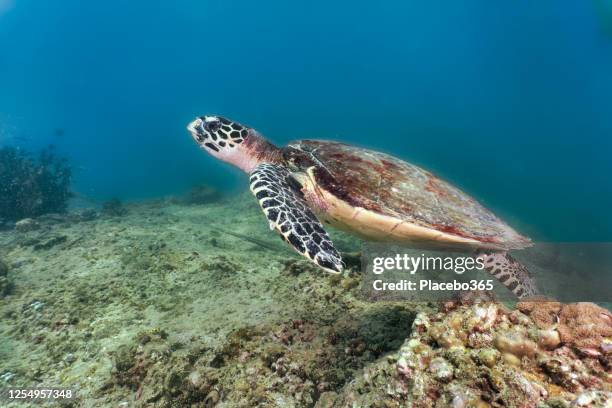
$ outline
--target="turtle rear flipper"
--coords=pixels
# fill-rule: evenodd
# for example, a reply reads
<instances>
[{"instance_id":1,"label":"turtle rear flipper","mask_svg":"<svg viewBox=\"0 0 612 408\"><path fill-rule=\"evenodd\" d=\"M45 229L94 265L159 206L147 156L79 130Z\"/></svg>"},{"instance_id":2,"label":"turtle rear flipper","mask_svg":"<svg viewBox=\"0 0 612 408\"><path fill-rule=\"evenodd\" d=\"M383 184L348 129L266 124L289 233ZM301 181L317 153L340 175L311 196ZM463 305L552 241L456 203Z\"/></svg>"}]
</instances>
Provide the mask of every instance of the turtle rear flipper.
<instances>
[{"instance_id":1,"label":"turtle rear flipper","mask_svg":"<svg viewBox=\"0 0 612 408\"><path fill-rule=\"evenodd\" d=\"M340 273L344 269L340 254L334 247L328 235L319 221L307 205L296 181L285 167L268 163L263 163L256 166L250 174L250 189L257 199L270 224L270 228L276 230L284 241L288 242L295 250L327 271L334 273Z\"/></svg>"},{"instance_id":2,"label":"turtle rear flipper","mask_svg":"<svg viewBox=\"0 0 612 408\"><path fill-rule=\"evenodd\" d=\"M492 252L480 251L475 255L482 259L484 264L484 269L496 278L507 288L515 294L519 298L533 297L539 295L537 287L527 268L522 264L505 252Z\"/></svg>"}]
</instances>

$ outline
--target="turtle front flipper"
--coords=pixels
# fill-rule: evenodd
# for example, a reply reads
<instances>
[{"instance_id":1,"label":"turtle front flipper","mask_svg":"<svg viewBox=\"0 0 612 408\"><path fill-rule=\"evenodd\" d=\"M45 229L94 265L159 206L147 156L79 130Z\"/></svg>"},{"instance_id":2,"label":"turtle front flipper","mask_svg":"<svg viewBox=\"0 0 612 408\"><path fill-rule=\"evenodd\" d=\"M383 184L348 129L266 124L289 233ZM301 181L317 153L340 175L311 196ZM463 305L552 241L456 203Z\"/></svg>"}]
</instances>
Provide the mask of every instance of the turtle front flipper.
<instances>
[{"instance_id":1,"label":"turtle front flipper","mask_svg":"<svg viewBox=\"0 0 612 408\"><path fill-rule=\"evenodd\" d=\"M319 221L307 205L297 182L285 167L268 163L263 163L256 166L250 174L250 189L257 199L270 224L270 228L276 230L284 241L288 242L298 252L329 272L336 273L342 272L343 266L340 254L334 247L331 240Z\"/></svg>"}]
</instances>

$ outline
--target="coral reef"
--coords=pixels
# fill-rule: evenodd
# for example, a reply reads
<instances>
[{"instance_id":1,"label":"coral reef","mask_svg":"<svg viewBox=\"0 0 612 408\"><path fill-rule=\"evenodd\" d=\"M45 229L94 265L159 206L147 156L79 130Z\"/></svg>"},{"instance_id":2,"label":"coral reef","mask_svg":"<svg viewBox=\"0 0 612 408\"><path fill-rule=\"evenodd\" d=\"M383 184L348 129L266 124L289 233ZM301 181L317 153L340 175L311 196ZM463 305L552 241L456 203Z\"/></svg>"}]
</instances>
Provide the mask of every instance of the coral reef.
<instances>
[{"instance_id":1,"label":"coral reef","mask_svg":"<svg viewBox=\"0 0 612 408\"><path fill-rule=\"evenodd\" d=\"M567 407L571 406L608 407L612 400L612 385L610 381L610 352L601 349L599 354L585 354L580 350L583 345L577 338L604 341L610 341L610 323L605 316L609 316L609 312L595 305L583 303L566 305L540 303L520 306L522 310L536 311L537 321L518 310L511 310L496 302L458 300L444 304L436 314L419 313L413 323L411 335L398 352L367 368L360 378L335 401L334 406L435 407ZM550 334L552 321L548 313L563 313L564 309L568 310L568 327L574 328L570 337ZM550 341L554 339L564 338L568 341ZM583 330L588 326L595 334Z\"/></svg>"},{"instance_id":2,"label":"coral reef","mask_svg":"<svg viewBox=\"0 0 612 408\"><path fill-rule=\"evenodd\" d=\"M0 219L17 220L29 217L34 217L47 213L61 213L66 211L68 202L72 195L70 191L71 175L71 168L65 159L58 158L53 152L52 147L42 150L38 159L34 159L28 154L19 149L11 147L1 147L0 152Z\"/></svg>"},{"instance_id":3,"label":"coral reef","mask_svg":"<svg viewBox=\"0 0 612 408\"><path fill-rule=\"evenodd\" d=\"M560 310L559 317L559 323L557 329L559 333L561 341L588 355L599 356L609 351L612 337L612 314L608 311L601 308L594 304L585 302L581 303L567 305Z\"/></svg>"},{"instance_id":4,"label":"coral reef","mask_svg":"<svg viewBox=\"0 0 612 408\"><path fill-rule=\"evenodd\" d=\"M598 357L609 352L612 345L612 313L592 303L585 302L563 305L557 302L518 302L517 308L531 317L540 329L541 340L549 343L553 347L560 343L564 344L583 354L591 356Z\"/></svg>"},{"instance_id":5,"label":"coral reef","mask_svg":"<svg viewBox=\"0 0 612 408\"><path fill-rule=\"evenodd\" d=\"M521 302L518 302L516 306L518 310L530 316L538 327L542 329L548 329L552 327L557 323L559 312L563 306L560 302L552 301L525 301Z\"/></svg>"}]
</instances>

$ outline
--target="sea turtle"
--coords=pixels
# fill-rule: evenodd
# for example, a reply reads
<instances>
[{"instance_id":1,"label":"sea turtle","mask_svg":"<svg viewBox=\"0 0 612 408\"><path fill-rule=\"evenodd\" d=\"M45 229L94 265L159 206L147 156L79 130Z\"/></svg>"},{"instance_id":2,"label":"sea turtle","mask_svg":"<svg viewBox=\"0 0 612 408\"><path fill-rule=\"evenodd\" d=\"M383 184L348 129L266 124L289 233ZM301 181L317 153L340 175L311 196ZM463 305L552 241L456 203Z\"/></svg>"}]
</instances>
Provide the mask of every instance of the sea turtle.
<instances>
[{"instance_id":1,"label":"sea turtle","mask_svg":"<svg viewBox=\"0 0 612 408\"><path fill-rule=\"evenodd\" d=\"M386 154L338 142L313 140L301 140L280 149L268 141L256 130L219 116L210 115L198 117L187 128L198 145L213 156L237 167L250 175L250 190L255 195L272 228L298 252L327 271L337 273L342 272L343 265L340 253L335 249L322 223L328 224L370 240L387 241L444 249L475 251L483 262L486 269L519 298L537 294L536 286L526 268L507 254L508 250L521 249L531 245L531 241L518 233L465 193L421 168Z\"/></svg>"}]
</instances>

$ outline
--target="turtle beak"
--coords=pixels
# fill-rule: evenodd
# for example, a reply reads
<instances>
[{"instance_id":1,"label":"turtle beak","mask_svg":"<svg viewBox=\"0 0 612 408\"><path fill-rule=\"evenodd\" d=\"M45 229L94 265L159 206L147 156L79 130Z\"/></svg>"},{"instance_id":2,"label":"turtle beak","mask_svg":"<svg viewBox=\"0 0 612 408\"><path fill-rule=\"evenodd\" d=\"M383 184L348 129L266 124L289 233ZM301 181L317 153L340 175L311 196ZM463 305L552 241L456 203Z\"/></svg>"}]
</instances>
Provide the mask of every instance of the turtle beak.
<instances>
[{"instance_id":1,"label":"turtle beak","mask_svg":"<svg viewBox=\"0 0 612 408\"><path fill-rule=\"evenodd\" d=\"M202 141L201 131L202 119L198 118L196 118L196 119L188 124L187 129L191 134L194 139L198 142Z\"/></svg>"},{"instance_id":2,"label":"turtle beak","mask_svg":"<svg viewBox=\"0 0 612 408\"><path fill-rule=\"evenodd\" d=\"M192 133L197 133L197 130L200 126L202 122L203 121L199 118L196 118L196 119L188 124L187 129Z\"/></svg>"}]
</instances>

